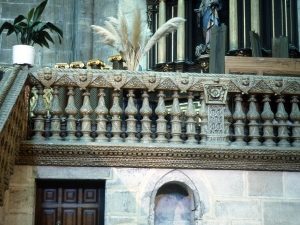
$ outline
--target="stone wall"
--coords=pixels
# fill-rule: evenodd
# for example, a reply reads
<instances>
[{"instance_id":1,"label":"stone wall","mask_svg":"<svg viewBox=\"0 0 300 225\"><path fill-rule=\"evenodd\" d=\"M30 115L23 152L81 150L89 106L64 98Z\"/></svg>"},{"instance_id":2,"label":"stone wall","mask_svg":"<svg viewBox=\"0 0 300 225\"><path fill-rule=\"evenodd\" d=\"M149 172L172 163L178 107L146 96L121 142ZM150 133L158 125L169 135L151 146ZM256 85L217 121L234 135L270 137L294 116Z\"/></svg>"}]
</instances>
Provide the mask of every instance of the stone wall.
<instances>
[{"instance_id":1,"label":"stone wall","mask_svg":"<svg viewBox=\"0 0 300 225\"><path fill-rule=\"evenodd\" d=\"M102 25L106 17L110 16L114 16L117 14L118 0L103 0L99 1L93 0L49 0L41 19L46 22L52 22L61 28L64 33L64 37L62 40L62 44L60 45L56 36L54 36L55 45L50 43L50 49L42 48L37 45L33 46L36 48L35 66L39 67L43 67L47 66L52 67L58 62L63 62L70 63L76 61L80 61L87 62L89 59L98 58L104 61L108 64L112 64L107 61L110 56L116 54L116 51L110 47L102 45L96 42L100 38L92 34L91 24ZM26 16L30 9L39 5L42 0L24 0L21 4L19 0L2 0L0 10L0 24L6 21L12 22L15 17L21 14ZM18 43L17 42L16 36L13 34L7 37L5 33L0 36L0 65L11 65L12 59L12 46Z\"/></svg>"},{"instance_id":2,"label":"stone wall","mask_svg":"<svg viewBox=\"0 0 300 225\"><path fill-rule=\"evenodd\" d=\"M105 202L105 225L112 225L141 225L154 224L156 214L155 210L163 210L157 206L156 195L163 195L157 191L164 184L173 183L180 185L188 191L191 213L194 223L182 223L180 224L215 225L289 225L299 224L300 218L300 173L286 172L240 171L186 170L156 169L118 168L37 167L27 166L15 166L15 172L10 181L10 188L6 191L4 208L0 210L3 214L3 225L33 225L34 221L35 189L35 178L56 179L106 179ZM175 210L181 210L186 204L187 199L182 199ZM169 219L174 213L170 208L165 209ZM169 198L174 200L175 194L170 193Z\"/></svg>"}]
</instances>

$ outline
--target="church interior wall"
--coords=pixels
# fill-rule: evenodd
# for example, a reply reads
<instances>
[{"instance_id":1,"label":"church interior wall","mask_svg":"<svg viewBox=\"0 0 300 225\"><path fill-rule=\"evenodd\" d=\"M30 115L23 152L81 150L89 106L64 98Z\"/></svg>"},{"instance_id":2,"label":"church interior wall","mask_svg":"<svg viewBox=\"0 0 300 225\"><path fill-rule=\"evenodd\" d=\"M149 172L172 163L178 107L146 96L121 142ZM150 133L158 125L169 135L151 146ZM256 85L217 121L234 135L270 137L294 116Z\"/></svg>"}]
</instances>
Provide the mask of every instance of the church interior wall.
<instances>
[{"instance_id":1,"label":"church interior wall","mask_svg":"<svg viewBox=\"0 0 300 225\"><path fill-rule=\"evenodd\" d=\"M166 184L177 184L188 190L188 198L194 204L190 204L190 211L194 212L191 222L181 224L210 225L216 224L235 225L242 224L257 225L298 224L298 213L300 209L300 189L299 185L300 179L300 173L292 172L252 171L226 170L186 170L135 168L57 167L36 166L15 166L15 174L11 176L10 187L5 194L5 204L0 210L3 215L1 224L12 224L33 225L35 213L35 179L81 179L106 180L105 195L105 224L109 225L126 224L136 225L159 224L164 223L155 223L157 206L155 200L160 187ZM171 191L166 197L172 202L179 195ZM173 210L184 210L184 202L188 199L178 201L178 206ZM176 215L166 207L166 214L169 218ZM169 203L165 200L164 204Z\"/></svg>"}]
</instances>

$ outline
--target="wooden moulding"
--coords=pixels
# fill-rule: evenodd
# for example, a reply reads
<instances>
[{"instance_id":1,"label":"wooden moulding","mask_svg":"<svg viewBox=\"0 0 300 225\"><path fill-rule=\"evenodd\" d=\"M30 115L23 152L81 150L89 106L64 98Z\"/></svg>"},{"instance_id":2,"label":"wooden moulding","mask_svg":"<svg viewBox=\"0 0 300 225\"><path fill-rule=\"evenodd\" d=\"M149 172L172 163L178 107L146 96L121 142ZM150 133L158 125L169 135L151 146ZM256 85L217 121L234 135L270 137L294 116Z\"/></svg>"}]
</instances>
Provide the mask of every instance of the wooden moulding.
<instances>
[{"instance_id":1,"label":"wooden moulding","mask_svg":"<svg viewBox=\"0 0 300 225\"><path fill-rule=\"evenodd\" d=\"M273 58L251 57L241 57L225 56L225 74L245 74L268 75L300 75L300 59L282 58Z\"/></svg>"}]
</instances>

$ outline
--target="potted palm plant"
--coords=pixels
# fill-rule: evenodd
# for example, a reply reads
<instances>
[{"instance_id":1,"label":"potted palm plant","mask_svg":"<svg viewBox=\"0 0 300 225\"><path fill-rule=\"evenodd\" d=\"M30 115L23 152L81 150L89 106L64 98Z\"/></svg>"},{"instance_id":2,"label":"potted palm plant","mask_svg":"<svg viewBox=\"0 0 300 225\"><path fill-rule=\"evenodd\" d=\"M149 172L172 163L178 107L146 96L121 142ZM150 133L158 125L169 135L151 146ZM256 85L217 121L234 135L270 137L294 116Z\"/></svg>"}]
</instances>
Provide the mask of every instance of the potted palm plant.
<instances>
[{"instance_id":1,"label":"potted palm plant","mask_svg":"<svg viewBox=\"0 0 300 225\"><path fill-rule=\"evenodd\" d=\"M50 33L56 33L58 37L60 43L63 36L62 30L55 25L50 22L43 23L40 19L48 0L45 0L37 7L30 10L27 16L20 15L15 18L13 23L8 22L4 22L0 29L0 34L5 30L7 30L7 36L11 35L12 33L16 34L18 45L13 46L13 64L26 64L32 66L34 65L34 57L35 53L33 45L36 44L40 45L41 47L45 47L49 48L49 44L48 41L54 43L53 39L50 35Z\"/></svg>"}]
</instances>

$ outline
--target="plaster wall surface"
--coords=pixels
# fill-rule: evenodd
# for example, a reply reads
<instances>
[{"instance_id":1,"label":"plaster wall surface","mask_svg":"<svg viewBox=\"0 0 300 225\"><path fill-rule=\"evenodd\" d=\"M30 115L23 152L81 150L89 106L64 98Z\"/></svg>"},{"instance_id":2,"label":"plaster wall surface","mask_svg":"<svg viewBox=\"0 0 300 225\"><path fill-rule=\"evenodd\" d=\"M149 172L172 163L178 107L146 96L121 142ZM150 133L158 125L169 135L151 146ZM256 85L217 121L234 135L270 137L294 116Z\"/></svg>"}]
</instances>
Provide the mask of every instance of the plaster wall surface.
<instances>
[{"instance_id":1,"label":"plaster wall surface","mask_svg":"<svg viewBox=\"0 0 300 225\"><path fill-rule=\"evenodd\" d=\"M300 173L292 172L241 171L191 170L152 169L142 168L106 168L72 167L49 167L15 166L15 174L11 176L10 187L5 194L5 204L0 210L0 224L7 225L34 225L35 189L35 179L39 178L48 179L106 179L105 202L105 225L135 225L158 224L154 223L156 206L155 199L158 190L163 184L175 183L187 188L189 196L181 202L183 207L190 207L192 222L181 224L210 225L293 225L299 224L300 218L300 181ZM174 214L169 208L165 208L168 218ZM169 198L172 203L176 194ZM189 206L186 201L192 201ZM164 210L161 206L158 210Z\"/></svg>"}]
</instances>

